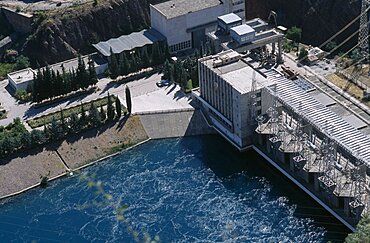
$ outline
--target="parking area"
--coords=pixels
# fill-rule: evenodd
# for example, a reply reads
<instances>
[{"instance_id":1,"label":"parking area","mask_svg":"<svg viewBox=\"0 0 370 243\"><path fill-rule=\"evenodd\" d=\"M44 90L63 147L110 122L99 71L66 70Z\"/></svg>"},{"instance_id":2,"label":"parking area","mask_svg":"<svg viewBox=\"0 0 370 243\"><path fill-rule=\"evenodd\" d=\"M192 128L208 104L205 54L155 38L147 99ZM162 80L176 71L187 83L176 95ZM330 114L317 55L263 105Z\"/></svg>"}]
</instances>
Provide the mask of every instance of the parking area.
<instances>
[{"instance_id":1,"label":"parking area","mask_svg":"<svg viewBox=\"0 0 370 243\"><path fill-rule=\"evenodd\" d=\"M185 95L180 89L179 85L172 85L168 86L164 86L153 92L148 93L144 95L134 97L132 101L133 105L133 113L139 113L158 112L178 110L190 109L194 108L190 105L191 99L190 95Z\"/></svg>"}]
</instances>

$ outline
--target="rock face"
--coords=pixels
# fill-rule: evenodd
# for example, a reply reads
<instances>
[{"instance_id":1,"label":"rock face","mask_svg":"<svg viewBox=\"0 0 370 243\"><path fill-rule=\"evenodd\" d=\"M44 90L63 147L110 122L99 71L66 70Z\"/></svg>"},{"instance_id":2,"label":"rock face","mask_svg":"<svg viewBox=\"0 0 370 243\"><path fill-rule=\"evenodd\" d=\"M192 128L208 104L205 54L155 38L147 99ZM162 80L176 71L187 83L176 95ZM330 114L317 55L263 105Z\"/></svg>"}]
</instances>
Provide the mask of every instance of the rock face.
<instances>
[{"instance_id":1,"label":"rock face","mask_svg":"<svg viewBox=\"0 0 370 243\"><path fill-rule=\"evenodd\" d=\"M79 51L84 54L93 51L91 44L114 37L129 33L150 26L149 4L156 4L167 0L109 0L101 2L95 7L90 4L70 10L63 10L49 17L40 24L36 25L34 33L28 37L23 46L22 51L33 60L34 64L37 62L41 65L49 64L75 57ZM348 23L360 13L361 0L247 0L247 18L259 17L267 19L270 9L276 11L278 15L278 24L289 27L296 25L303 29L303 42L315 45L319 45ZM358 28L358 24L352 27L347 33L351 33ZM339 37L339 41L345 38L345 34Z\"/></svg>"},{"instance_id":2,"label":"rock face","mask_svg":"<svg viewBox=\"0 0 370 243\"><path fill-rule=\"evenodd\" d=\"M353 19L360 14L361 8L361 0L247 0L247 18L249 19L259 17L267 19L270 9L276 12L278 16L277 20L279 25L290 27L295 25L302 28L302 38L304 42L319 46L322 43L343 27ZM338 41L345 39L346 34L352 33L359 28L359 24L355 24L345 33L339 37Z\"/></svg>"},{"instance_id":3,"label":"rock face","mask_svg":"<svg viewBox=\"0 0 370 243\"><path fill-rule=\"evenodd\" d=\"M52 16L50 16L35 28L34 34L29 37L23 46L22 51L35 62L37 61L40 65L49 64L68 59L76 56L78 52L84 53L93 51L91 44L114 37L117 37L123 34L127 34L141 29L150 26L149 9L149 4L155 4L165 0L112 0L108 1L99 1L102 3L94 7L90 4L89 6L78 7L75 9L62 11Z\"/></svg>"}]
</instances>

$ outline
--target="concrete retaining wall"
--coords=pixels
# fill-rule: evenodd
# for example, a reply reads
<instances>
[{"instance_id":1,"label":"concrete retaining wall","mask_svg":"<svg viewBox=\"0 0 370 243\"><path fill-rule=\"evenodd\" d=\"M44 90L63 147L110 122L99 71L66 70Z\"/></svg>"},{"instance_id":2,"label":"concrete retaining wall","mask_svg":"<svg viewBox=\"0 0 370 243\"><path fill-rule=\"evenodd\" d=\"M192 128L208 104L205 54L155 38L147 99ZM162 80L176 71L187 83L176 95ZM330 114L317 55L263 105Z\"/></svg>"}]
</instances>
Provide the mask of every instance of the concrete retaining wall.
<instances>
[{"instance_id":1,"label":"concrete retaining wall","mask_svg":"<svg viewBox=\"0 0 370 243\"><path fill-rule=\"evenodd\" d=\"M1 7L1 11L5 16L8 21L12 26L14 30L15 31L21 33L30 33L32 30L33 16L25 13L19 12L17 12L9 8L5 7Z\"/></svg>"},{"instance_id":2,"label":"concrete retaining wall","mask_svg":"<svg viewBox=\"0 0 370 243\"><path fill-rule=\"evenodd\" d=\"M140 118L143 125L149 137L153 139L168 138L174 137L191 136L199 135L212 134L216 133L212 128L208 126L201 113L199 110L184 110L182 111L171 111L152 113L144 113L140 114Z\"/></svg>"}]
</instances>

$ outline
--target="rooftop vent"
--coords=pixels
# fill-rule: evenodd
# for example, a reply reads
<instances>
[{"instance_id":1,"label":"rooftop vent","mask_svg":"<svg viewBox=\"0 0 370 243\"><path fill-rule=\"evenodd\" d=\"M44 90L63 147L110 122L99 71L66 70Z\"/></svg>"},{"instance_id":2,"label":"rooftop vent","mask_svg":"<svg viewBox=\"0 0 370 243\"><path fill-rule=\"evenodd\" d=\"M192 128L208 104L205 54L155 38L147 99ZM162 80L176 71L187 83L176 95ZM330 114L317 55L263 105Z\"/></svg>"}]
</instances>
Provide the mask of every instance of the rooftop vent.
<instances>
[{"instance_id":1,"label":"rooftop vent","mask_svg":"<svg viewBox=\"0 0 370 243\"><path fill-rule=\"evenodd\" d=\"M234 51L230 52L229 52L222 54L222 53L216 57L213 61L213 66L214 68L218 67L231 63L239 61L241 59L241 55L238 53Z\"/></svg>"}]
</instances>

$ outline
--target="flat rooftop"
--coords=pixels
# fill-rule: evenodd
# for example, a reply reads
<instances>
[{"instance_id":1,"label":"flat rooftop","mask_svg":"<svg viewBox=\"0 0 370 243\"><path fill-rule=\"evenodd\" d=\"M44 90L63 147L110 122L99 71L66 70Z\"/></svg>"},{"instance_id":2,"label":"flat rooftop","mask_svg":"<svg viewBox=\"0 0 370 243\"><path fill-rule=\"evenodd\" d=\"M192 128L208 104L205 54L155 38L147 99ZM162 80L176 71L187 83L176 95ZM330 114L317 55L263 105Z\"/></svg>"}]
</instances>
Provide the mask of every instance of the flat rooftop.
<instances>
[{"instance_id":1,"label":"flat rooftop","mask_svg":"<svg viewBox=\"0 0 370 243\"><path fill-rule=\"evenodd\" d=\"M30 68L26 68L28 69L25 69L11 73L8 74L8 78L11 78L15 83L19 84L25 82L29 82L27 81L33 80L35 72Z\"/></svg>"},{"instance_id":2,"label":"flat rooftop","mask_svg":"<svg viewBox=\"0 0 370 243\"><path fill-rule=\"evenodd\" d=\"M213 56L212 58L202 62L206 65L228 83L235 89L242 94L250 92L252 88L252 84L253 76L256 80L256 89L260 89L269 86L275 85L276 83L266 78L259 72L246 63L241 59L238 61L227 64L217 67L213 67L213 62L222 56L223 52L221 54Z\"/></svg>"},{"instance_id":3,"label":"flat rooftop","mask_svg":"<svg viewBox=\"0 0 370 243\"><path fill-rule=\"evenodd\" d=\"M242 36L248 34L253 33L256 31L253 28L248 25L244 24L242 25L236 26L231 28L231 31L235 32L237 35Z\"/></svg>"},{"instance_id":4,"label":"flat rooftop","mask_svg":"<svg viewBox=\"0 0 370 243\"><path fill-rule=\"evenodd\" d=\"M218 20L220 20L224 22L225 24L229 24L234 23L240 21L242 21L242 19L237 15L233 13L228 14L224 15L218 17Z\"/></svg>"},{"instance_id":5,"label":"flat rooftop","mask_svg":"<svg viewBox=\"0 0 370 243\"><path fill-rule=\"evenodd\" d=\"M172 0L163 3L157 4L152 6L160 12L168 19L178 17L187 14L191 12L196 12L205 9L217 6L224 3L220 0Z\"/></svg>"}]
</instances>

